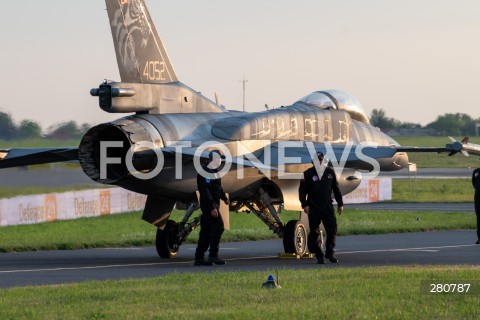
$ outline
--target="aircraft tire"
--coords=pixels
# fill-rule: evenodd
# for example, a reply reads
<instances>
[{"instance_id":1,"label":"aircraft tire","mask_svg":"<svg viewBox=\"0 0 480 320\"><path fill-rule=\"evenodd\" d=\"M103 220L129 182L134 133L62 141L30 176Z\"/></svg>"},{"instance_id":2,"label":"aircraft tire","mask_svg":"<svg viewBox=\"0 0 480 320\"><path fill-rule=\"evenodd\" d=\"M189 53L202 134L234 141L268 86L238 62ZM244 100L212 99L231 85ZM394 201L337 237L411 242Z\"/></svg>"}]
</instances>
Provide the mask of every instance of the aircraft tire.
<instances>
[{"instance_id":1,"label":"aircraft tire","mask_svg":"<svg viewBox=\"0 0 480 320\"><path fill-rule=\"evenodd\" d=\"M176 240L175 241L178 227L178 224L172 220L168 220L164 229L165 230L157 229L156 240L156 248L158 255L162 258L174 258L177 254L180 244Z\"/></svg>"},{"instance_id":2,"label":"aircraft tire","mask_svg":"<svg viewBox=\"0 0 480 320\"><path fill-rule=\"evenodd\" d=\"M291 220L286 224L284 232L283 241L284 249L285 253L293 253L302 256L306 253L307 249L307 234L305 226L301 222L297 220Z\"/></svg>"}]
</instances>

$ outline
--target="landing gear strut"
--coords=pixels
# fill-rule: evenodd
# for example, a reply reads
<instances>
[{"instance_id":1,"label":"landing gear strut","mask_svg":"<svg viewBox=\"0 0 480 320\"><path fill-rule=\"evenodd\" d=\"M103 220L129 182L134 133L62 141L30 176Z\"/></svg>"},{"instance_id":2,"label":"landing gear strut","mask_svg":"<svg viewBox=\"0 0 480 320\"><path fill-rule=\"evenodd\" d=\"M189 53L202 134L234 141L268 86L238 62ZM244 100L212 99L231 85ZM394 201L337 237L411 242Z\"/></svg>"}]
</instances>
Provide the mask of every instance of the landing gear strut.
<instances>
[{"instance_id":1,"label":"landing gear strut","mask_svg":"<svg viewBox=\"0 0 480 320\"><path fill-rule=\"evenodd\" d=\"M172 220L168 220L163 230L159 228L157 229L156 240L156 249L159 256L163 258L173 258L176 256L180 246L187 238L190 233L200 224L200 215L196 217L191 221L188 221L193 213L198 207L198 203L191 204L186 211L182 221L178 223Z\"/></svg>"},{"instance_id":2,"label":"landing gear strut","mask_svg":"<svg viewBox=\"0 0 480 320\"><path fill-rule=\"evenodd\" d=\"M284 251L287 253L292 253L302 257L307 251L307 232L305 226L298 220L291 220L285 225L279 217L279 212L275 207L276 204L280 209L281 199L272 199L261 187L259 190L259 197L253 202L244 202L243 204L262 221L280 238L283 238Z\"/></svg>"},{"instance_id":3,"label":"landing gear strut","mask_svg":"<svg viewBox=\"0 0 480 320\"><path fill-rule=\"evenodd\" d=\"M259 190L259 197L253 202L244 202L245 207L254 214L263 222L276 234L282 239L284 232L284 225L278 214L278 213L274 206L277 202L280 208L280 199L272 199L261 187Z\"/></svg>"}]
</instances>

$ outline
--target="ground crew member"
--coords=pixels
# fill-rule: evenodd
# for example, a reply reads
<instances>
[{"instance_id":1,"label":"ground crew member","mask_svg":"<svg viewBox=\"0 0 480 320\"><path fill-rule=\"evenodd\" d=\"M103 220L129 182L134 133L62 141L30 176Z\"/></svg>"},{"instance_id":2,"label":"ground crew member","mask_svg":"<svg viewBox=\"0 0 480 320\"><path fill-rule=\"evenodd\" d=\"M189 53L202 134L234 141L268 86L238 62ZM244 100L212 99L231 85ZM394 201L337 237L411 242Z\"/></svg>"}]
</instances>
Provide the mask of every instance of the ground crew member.
<instances>
[{"instance_id":1,"label":"ground crew member","mask_svg":"<svg viewBox=\"0 0 480 320\"><path fill-rule=\"evenodd\" d=\"M473 171L472 178L472 184L475 189L474 201L476 217L477 221L477 239L476 244L480 244L480 168L478 168Z\"/></svg>"},{"instance_id":2,"label":"ground crew member","mask_svg":"<svg viewBox=\"0 0 480 320\"><path fill-rule=\"evenodd\" d=\"M318 244L319 230L322 221L327 235L326 240L326 252L325 256L331 263L337 263L338 259L334 255L334 249L336 241L337 223L332 201L332 190L338 205L338 214L341 215L343 208L343 200L341 195L336 177L335 172L331 167L323 165L324 153L318 153L317 156L324 171L323 175L320 178L315 167L310 168L304 172L304 179L300 182L299 193L300 202L305 213L308 214L310 231L308 237L308 248L311 253L314 253L317 259L317 263L324 264L324 256L322 251Z\"/></svg>"},{"instance_id":3,"label":"ground crew member","mask_svg":"<svg viewBox=\"0 0 480 320\"><path fill-rule=\"evenodd\" d=\"M200 220L201 229L199 235L198 243L195 254L195 260L194 265L199 266L204 265L211 266L212 264L223 265L226 263L218 257L219 245L224 229L223 221L219 211L220 199L222 199L228 206L229 202L221 186L221 179L217 170L221 163L221 156L219 151L215 150L210 152L207 165L202 167L210 175L207 177L197 174L197 184L200 195L200 205L202 213ZM209 258L205 261L204 254L209 248Z\"/></svg>"}]
</instances>

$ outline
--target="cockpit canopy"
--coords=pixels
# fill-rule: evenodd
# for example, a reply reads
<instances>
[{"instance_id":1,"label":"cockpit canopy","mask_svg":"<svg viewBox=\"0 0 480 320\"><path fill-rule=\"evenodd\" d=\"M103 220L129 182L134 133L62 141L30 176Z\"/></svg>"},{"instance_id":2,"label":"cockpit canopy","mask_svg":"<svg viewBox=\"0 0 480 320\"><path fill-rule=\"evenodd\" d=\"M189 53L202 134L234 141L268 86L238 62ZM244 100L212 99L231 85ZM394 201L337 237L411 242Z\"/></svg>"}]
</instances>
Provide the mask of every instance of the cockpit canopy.
<instances>
[{"instance_id":1,"label":"cockpit canopy","mask_svg":"<svg viewBox=\"0 0 480 320\"><path fill-rule=\"evenodd\" d=\"M324 109L332 109L343 110L349 113L352 119L363 122L368 123L370 122L364 110L361 106L357 99L348 93L340 90L324 90L314 92L304 97L298 101L302 103Z\"/></svg>"}]
</instances>

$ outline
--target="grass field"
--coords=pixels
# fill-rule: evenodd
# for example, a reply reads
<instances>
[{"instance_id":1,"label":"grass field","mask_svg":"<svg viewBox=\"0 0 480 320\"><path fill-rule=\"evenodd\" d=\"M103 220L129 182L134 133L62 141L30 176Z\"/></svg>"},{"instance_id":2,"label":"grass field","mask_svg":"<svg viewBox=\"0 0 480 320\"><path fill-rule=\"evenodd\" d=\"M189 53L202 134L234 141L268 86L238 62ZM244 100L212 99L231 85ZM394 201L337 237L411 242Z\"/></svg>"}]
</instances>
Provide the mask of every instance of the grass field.
<instances>
[{"instance_id":1,"label":"grass field","mask_svg":"<svg viewBox=\"0 0 480 320\"><path fill-rule=\"evenodd\" d=\"M450 157L446 154L424 153L415 153L409 152L409 162L416 163L418 167L425 168L442 168L446 167L467 168L474 168L480 166L479 158L475 156L466 157L460 154L455 155ZM448 137L438 137L394 137L395 140L403 146L413 146L436 147L445 147L445 145L451 143ZM480 144L480 137L471 137L470 143ZM453 137L460 141L464 137Z\"/></svg>"},{"instance_id":2,"label":"grass field","mask_svg":"<svg viewBox=\"0 0 480 320\"><path fill-rule=\"evenodd\" d=\"M156 228L141 220L141 212L123 214L39 224L2 227L0 234L0 252L64 249L78 249L82 248L140 246L153 245L156 232ZM339 235L391 233L457 229L475 229L475 214L469 213L401 212L403 213L359 210L351 211L346 210L344 214L338 217ZM231 213L230 220L232 230L226 231L222 238L222 242L270 239L278 239L254 214L236 213ZM282 217L284 222L294 219L298 219L298 213L290 212L283 212ZM195 243L198 238L198 228L188 238L187 243ZM176 212L171 215L177 221L181 219L180 213Z\"/></svg>"},{"instance_id":3,"label":"grass field","mask_svg":"<svg viewBox=\"0 0 480 320\"><path fill-rule=\"evenodd\" d=\"M473 202L474 191L470 178L464 179L428 179L406 180L392 179L392 201L395 202Z\"/></svg>"},{"instance_id":4,"label":"grass field","mask_svg":"<svg viewBox=\"0 0 480 320\"><path fill-rule=\"evenodd\" d=\"M440 267L410 266L412 267L329 268L321 267L303 270L280 269L279 273L282 289L272 290L260 288L268 274L275 271L253 272L175 273L160 277L140 280L109 281L38 287L14 288L0 291L0 319L319 319L323 318L334 319L478 319L480 315L480 281L471 282L479 278L480 266ZM430 293L428 282L445 284L454 282L471 283L468 293Z\"/></svg>"}]
</instances>

